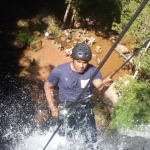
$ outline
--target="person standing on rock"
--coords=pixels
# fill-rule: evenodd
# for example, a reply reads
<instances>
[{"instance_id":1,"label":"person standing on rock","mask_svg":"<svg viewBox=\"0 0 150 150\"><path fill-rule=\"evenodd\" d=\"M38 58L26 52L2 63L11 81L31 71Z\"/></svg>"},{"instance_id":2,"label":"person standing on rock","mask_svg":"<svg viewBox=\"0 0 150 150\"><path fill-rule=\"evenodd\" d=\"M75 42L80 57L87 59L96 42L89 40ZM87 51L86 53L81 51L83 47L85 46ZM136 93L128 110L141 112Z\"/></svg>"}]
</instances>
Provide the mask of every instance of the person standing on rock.
<instances>
[{"instance_id":1,"label":"person standing on rock","mask_svg":"<svg viewBox=\"0 0 150 150\"><path fill-rule=\"evenodd\" d=\"M74 103L81 92L82 90L86 85L97 68L90 64L89 63L92 57L92 53L91 50L87 44L80 43L80 44L75 45L72 51L72 61L60 65L53 69L44 85L45 94L48 101L52 116L54 117L58 117L58 123L60 123L64 116L66 110L66 113ZM100 92L104 92L113 82L113 80L109 77L103 80L100 72L98 72L92 81L75 106L73 110L66 119L66 120L68 120L63 123L66 125L64 129L63 126L59 132L60 135L66 135L70 137L78 130L80 131L81 135L83 134L86 139L86 142L92 141L96 141L96 128L94 115L93 113L91 100L92 92L93 87L100 88L98 89ZM59 98L60 104L59 102L58 108L54 103L54 96L53 94L54 86L58 86L59 90ZM67 133L65 133L66 128L67 126L68 130Z\"/></svg>"}]
</instances>

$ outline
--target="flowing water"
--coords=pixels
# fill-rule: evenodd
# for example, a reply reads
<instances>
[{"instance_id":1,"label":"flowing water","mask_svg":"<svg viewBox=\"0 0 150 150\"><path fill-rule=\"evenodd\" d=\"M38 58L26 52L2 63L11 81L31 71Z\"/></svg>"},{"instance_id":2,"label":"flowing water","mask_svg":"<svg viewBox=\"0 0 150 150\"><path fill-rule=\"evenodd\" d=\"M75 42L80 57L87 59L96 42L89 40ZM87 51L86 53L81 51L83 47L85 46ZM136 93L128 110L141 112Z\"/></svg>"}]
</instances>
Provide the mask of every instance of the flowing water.
<instances>
[{"instance_id":1,"label":"flowing water","mask_svg":"<svg viewBox=\"0 0 150 150\"><path fill-rule=\"evenodd\" d=\"M43 81L38 79L34 76L31 76L34 74L38 75L37 68L31 68L31 75L23 77L13 76L11 71L21 71L15 67L11 61L12 57L11 51L4 51L1 56L2 68L0 63L0 102L0 150L42 150L45 146L57 127L54 120L50 117L50 113L49 109L44 93L43 85ZM138 131L126 130L122 129L119 133L112 133L104 130L98 129L98 138L97 142L93 144L93 149L104 150L150 150L150 133L149 135L150 126L140 126ZM60 137L57 133L47 147L46 149L53 150L90 150L89 146L91 143L84 143L84 137L81 136L79 132L74 133L74 138L69 140L65 137ZM119 57L117 53L113 52L111 56L102 69L101 69L103 76L105 76L110 73L113 69L117 69L123 62ZM111 46L107 40L101 37L96 39L97 43L95 44L100 44L104 50L101 54L96 55L102 60ZM120 76L124 75L124 71L121 71L117 74L116 79ZM94 54L95 45L91 46ZM15 57L15 63L18 58ZM7 58L9 54L10 59ZM10 73L7 71L11 70Z\"/></svg>"},{"instance_id":2,"label":"flowing water","mask_svg":"<svg viewBox=\"0 0 150 150\"><path fill-rule=\"evenodd\" d=\"M43 82L31 76L24 78L13 76L12 77L12 73L8 73L7 67L13 68L11 61L12 57L11 53L4 50L0 55L0 60L4 59L4 71L1 67L1 61L0 64L0 150L42 150L57 127L50 116L49 109L44 95L43 86ZM150 126L140 126L138 131L126 130L122 129L119 133L114 133L103 131L99 129L98 134L98 139L97 143L94 143L94 149L103 150L150 150L150 136L149 129L150 131ZM57 133L54 137L48 146L46 150L86 150L91 148L87 148L90 143L86 144L80 135L80 133L76 133L73 140L68 140L64 137L60 137ZM104 76L111 72L113 67L116 69L120 66L122 62L118 59L119 55L114 52L105 65L101 70ZM102 60L111 46L104 38L96 39L96 44L100 44L104 50L101 54L98 54L98 57ZM3 17L5 18L9 18L9 22L12 20L12 14L10 13L11 17ZM120 71L117 77L121 76L125 73ZM5 26L11 25L12 27L12 22L10 23L7 22ZM25 13L21 7L19 7L18 10L21 8L21 13ZM1 43L5 43L7 40L1 40ZM95 49L95 45L91 48ZM10 59L8 59L8 55L10 55ZM16 62L17 58L14 59ZM1 51L3 48L1 46ZM19 51L16 52L19 53Z\"/></svg>"},{"instance_id":3,"label":"flowing water","mask_svg":"<svg viewBox=\"0 0 150 150\"><path fill-rule=\"evenodd\" d=\"M49 116L50 116L49 108L47 107L47 103L43 95L44 95L43 86L43 82L41 81L28 79L19 78L8 74L5 76L1 76L0 101L0 136L1 134L0 141L0 150L42 150L45 146L57 127ZM126 130L122 129L119 133L114 133L98 130L98 141L93 144L94 149L103 150L150 150L150 136L149 129L150 131L150 126L141 126L138 131ZM89 142L88 144L84 143L83 137L81 137L80 133L75 133L73 139L69 140L64 137L60 137L57 133L47 147L46 149L53 150L79 150L92 149L88 148ZM43 98L41 103L41 97Z\"/></svg>"}]
</instances>

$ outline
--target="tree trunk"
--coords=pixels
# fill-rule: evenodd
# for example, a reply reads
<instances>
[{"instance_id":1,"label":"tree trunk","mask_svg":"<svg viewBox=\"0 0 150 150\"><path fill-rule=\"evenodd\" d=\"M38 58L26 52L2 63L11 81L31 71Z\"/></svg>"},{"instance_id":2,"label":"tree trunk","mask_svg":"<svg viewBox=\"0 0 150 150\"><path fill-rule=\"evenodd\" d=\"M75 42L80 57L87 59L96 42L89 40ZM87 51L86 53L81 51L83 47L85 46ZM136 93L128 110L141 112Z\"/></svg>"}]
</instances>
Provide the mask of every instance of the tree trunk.
<instances>
[{"instance_id":1,"label":"tree trunk","mask_svg":"<svg viewBox=\"0 0 150 150\"><path fill-rule=\"evenodd\" d=\"M150 48L150 42L149 42L146 47L145 50L147 53L148 51L149 46Z\"/></svg>"},{"instance_id":2,"label":"tree trunk","mask_svg":"<svg viewBox=\"0 0 150 150\"><path fill-rule=\"evenodd\" d=\"M73 26L74 22L74 15L73 13L71 20L71 28Z\"/></svg>"},{"instance_id":3,"label":"tree trunk","mask_svg":"<svg viewBox=\"0 0 150 150\"><path fill-rule=\"evenodd\" d=\"M71 5L72 0L70 0L67 7L64 17L61 27L63 29L64 29L66 22L69 12Z\"/></svg>"}]
</instances>

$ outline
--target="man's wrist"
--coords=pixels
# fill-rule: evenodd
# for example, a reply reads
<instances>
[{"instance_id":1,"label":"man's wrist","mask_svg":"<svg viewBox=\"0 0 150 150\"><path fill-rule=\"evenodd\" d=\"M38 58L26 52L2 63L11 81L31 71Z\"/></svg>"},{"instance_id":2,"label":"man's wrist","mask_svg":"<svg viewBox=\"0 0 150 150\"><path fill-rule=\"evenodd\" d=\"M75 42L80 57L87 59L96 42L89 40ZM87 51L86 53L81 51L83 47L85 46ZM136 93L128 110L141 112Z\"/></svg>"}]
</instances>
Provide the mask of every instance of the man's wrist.
<instances>
[{"instance_id":1,"label":"man's wrist","mask_svg":"<svg viewBox=\"0 0 150 150\"><path fill-rule=\"evenodd\" d=\"M54 105L50 105L50 109L52 110L56 110L58 108Z\"/></svg>"},{"instance_id":2,"label":"man's wrist","mask_svg":"<svg viewBox=\"0 0 150 150\"><path fill-rule=\"evenodd\" d=\"M54 102L51 102L49 103L50 107L52 106L55 106Z\"/></svg>"},{"instance_id":3,"label":"man's wrist","mask_svg":"<svg viewBox=\"0 0 150 150\"><path fill-rule=\"evenodd\" d=\"M108 87L106 85L106 81L104 79L102 82L104 87Z\"/></svg>"}]
</instances>

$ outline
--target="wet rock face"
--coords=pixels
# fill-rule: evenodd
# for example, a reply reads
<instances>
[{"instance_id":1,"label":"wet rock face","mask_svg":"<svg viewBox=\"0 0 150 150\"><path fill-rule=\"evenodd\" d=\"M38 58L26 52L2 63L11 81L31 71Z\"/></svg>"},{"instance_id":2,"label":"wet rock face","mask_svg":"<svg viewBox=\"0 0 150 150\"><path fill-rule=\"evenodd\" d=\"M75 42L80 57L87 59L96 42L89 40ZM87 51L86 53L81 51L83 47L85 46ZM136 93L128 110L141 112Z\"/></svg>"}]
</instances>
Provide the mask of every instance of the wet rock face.
<instances>
[{"instance_id":1,"label":"wet rock face","mask_svg":"<svg viewBox=\"0 0 150 150\"><path fill-rule=\"evenodd\" d=\"M42 41L41 40L37 40L37 41L31 43L30 45L30 49L34 51L37 51L41 49L42 47Z\"/></svg>"}]
</instances>

